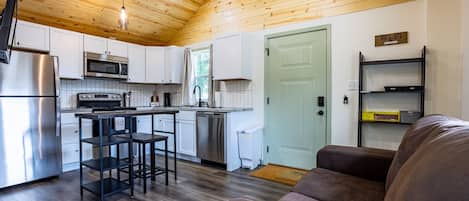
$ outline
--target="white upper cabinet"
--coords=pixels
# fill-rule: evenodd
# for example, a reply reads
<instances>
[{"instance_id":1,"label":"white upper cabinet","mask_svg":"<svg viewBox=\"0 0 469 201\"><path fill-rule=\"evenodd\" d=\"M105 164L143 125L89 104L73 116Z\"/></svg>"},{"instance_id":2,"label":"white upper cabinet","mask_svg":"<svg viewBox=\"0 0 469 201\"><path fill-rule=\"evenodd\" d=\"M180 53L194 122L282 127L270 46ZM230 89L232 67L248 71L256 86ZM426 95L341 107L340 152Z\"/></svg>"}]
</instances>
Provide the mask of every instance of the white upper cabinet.
<instances>
[{"instance_id":1,"label":"white upper cabinet","mask_svg":"<svg viewBox=\"0 0 469 201\"><path fill-rule=\"evenodd\" d=\"M137 83L145 83L146 81L146 51L144 46L134 45L129 45L128 48L129 70L128 74L129 78L128 77L128 82Z\"/></svg>"},{"instance_id":2,"label":"white upper cabinet","mask_svg":"<svg viewBox=\"0 0 469 201\"><path fill-rule=\"evenodd\" d=\"M108 54L111 55L123 57L128 57L128 44L125 42L118 41L109 39L108 38L107 45Z\"/></svg>"},{"instance_id":3,"label":"white upper cabinet","mask_svg":"<svg viewBox=\"0 0 469 201\"><path fill-rule=\"evenodd\" d=\"M164 70L165 64L165 48L163 47L147 47L146 50L146 82L149 83L158 83L160 84L165 83L165 74Z\"/></svg>"},{"instance_id":4,"label":"white upper cabinet","mask_svg":"<svg viewBox=\"0 0 469 201\"><path fill-rule=\"evenodd\" d=\"M76 79L83 79L83 59L84 55L83 50L83 34L54 28L51 28L50 33L50 54L58 57L59 65L59 74L61 78Z\"/></svg>"},{"instance_id":5,"label":"white upper cabinet","mask_svg":"<svg viewBox=\"0 0 469 201\"><path fill-rule=\"evenodd\" d=\"M182 84L183 75L184 55L184 48L180 47L172 46L165 48L165 83L174 84Z\"/></svg>"},{"instance_id":6,"label":"white upper cabinet","mask_svg":"<svg viewBox=\"0 0 469 201\"><path fill-rule=\"evenodd\" d=\"M87 52L91 52L100 54L104 54L123 57L128 57L128 50L127 43L119 41L104 38L95 36L88 35L84 35L84 51Z\"/></svg>"},{"instance_id":7,"label":"white upper cabinet","mask_svg":"<svg viewBox=\"0 0 469 201\"><path fill-rule=\"evenodd\" d=\"M50 51L49 41L50 39L50 27L46 26L18 20L16 30L15 37L13 42L13 46L15 47L33 50L46 51Z\"/></svg>"},{"instance_id":8,"label":"white upper cabinet","mask_svg":"<svg viewBox=\"0 0 469 201\"><path fill-rule=\"evenodd\" d=\"M214 80L251 80L252 69L251 62L251 52L250 50L253 43L252 41L253 35L250 33L241 33L237 34L226 35L221 37L216 38L213 43L213 72Z\"/></svg>"},{"instance_id":9,"label":"white upper cabinet","mask_svg":"<svg viewBox=\"0 0 469 201\"><path fill-rule=\"evenodd\" d=\"M91 52L101 54L107 54L107 39L105 38L88 35L84 35L84 51L89 52Z\"/></svg>"},{"instance_id":10,"label":"white upper cabinet","mask_svg":"<svg viewBox=\"0 0 469 201\"><path fill-rule=\"evenodd\" d=\"M184 48L173 46L168 47L147 47L146 50L146 83L169 84L182 84L183 70Z\"/></svg>"}]
</instances>

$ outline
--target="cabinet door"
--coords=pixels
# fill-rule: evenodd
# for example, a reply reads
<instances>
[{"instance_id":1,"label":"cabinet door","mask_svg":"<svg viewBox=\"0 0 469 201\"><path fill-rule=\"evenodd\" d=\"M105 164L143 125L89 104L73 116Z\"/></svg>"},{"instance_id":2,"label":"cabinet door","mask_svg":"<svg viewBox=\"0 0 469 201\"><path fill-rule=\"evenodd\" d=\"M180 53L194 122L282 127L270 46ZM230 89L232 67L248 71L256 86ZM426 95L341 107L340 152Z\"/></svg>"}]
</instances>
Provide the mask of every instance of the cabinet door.
<instances>
[{"instance_id":1,"label":"cabinet door","mask_svg":"<svg viewBox=\"0 0 469 201\"><path fill-rule=\"evenodd\" d=\"M91 138L92 136L92 121L90 120L83 120L82 123L82 138ZM83 160L91 160L93 155L92 154L92 146L91 144L83 143L82 148Z\"/></svg>"},{"instance_id":2,"label":"cabinet door","mask_svg":"<svg viewBox=\"0 0 469 201\"><path fill-rule=\"evenodd\" d=\"M107 54L107 40L108 39L99 37L88 35L84 35L84 51L87 52L91 52L101 54Z\"/></svg>"},{"instance_id":3,"label":"cabinet door","mask_svg":"<svg viewBox=\"0 0 469 201\"><path fill-rule=\"evenodd\" d=\"M195 122L193 121L179 121L178 125L177 138L178 145L179 151L180 153L192 156L196 156L196 139Z\"/></svg>"},{"instance_id":4,"label":"cabinet door","mask_svg":"<svg viewBox=\"0 0 469 201\"><path fill-rule=\"evenodd\" d=\"M147 47L146 50L146 82L149 83L165 83L164 76L165 55L163 47Z\"/></svg>"},{"instance_id":5,"label":"cabinet door","mask_svg":"<svg viewBox=\"0 0 469 201\"><path fill-rule=\"evenodd\" d=\"M155 124L156 130L167 132L172 132L173 130L173 119L161 118L155 118ZM169 137L168 138L168 150L170 151L174 151L174 136L173 134L161 133L156 132L155 134L165 136ZM158 143L157 144L157 148L162 149L164 149L164 143L162 142ZM178 144L176 142L176 150L179 152Z\"/></svg>"},{"instance_id":6,"label":"cabinet door","mask_svg":"<svg viewBox=\"0 0 469 201\"><path fill-rule=\"evenodd\" d=\"M79 144L77 143L71 144L63 144L62 147L62 163L64 164L75 163L79 162Z\"/></svg>"},{"instance_id":7,"label":"cabinet door","mask_svg":"<svg viewBox=\"0 0 469 201\"><path fill-rule=\"evenodd\" d=\"M108 38L107 49L109 55L124 57L128 57L128 44L124 42L113 40L109 40Z\"/></svg>"},{"instance_id":8,"label":"cabinet door","mask_svg":"<svg viewBox=\"0 0 469 201\"><path fill-rule=\"evenodd\" d=\"M213 72L214 80L222 80L237 79L242 77L242 58L242 38L241 34L235 34L215 39L213 43Z\"/></svg>"},{"instance_id":9,"label":"cabinet door","mask_svg":"<svg viewBox=\"0 0 469 201\"><path fill-rule=\"evenodd\" d=\"M61 128L62 144L78 144L79 142L78 124L76 123L72 123L74 124L63 124L62 123Z\"/></svg>"},{"instance_id":10,"label":"cabinet door","mask_svg":"<svg viewBox=\"0 0 469 201\"><path fill-rule=\"evenodd\" d=\"M151 116L140 116L138 117L137 118L137 132L142 133L150 134L152 133Z\"/></svg>"},{"instance_id":11,"label":"cabinet door","mask_svg":"<svg viewBox=\"0 0 469 201\"><path fill-rule=\"evenodd\" d=\"M13 46L16 47L34 50L49 51L50 27L46 26L18 20L16 29L16 33Z\"/></svg>"},{"instance_id":12,"label":"cabinet door","mask_svg":"<svg viewBox=\"0 0 469 201\"><path fill-rule=\"evenodd\" d=\"M168 83L177 84L181 84L182 82L183 77L184 59L184 48L173 46L169 47L166 47L165 52L165 81Z\"/></svg>"},{"instance_id":13,"label":"cabinet door","mask_svg":"<svg viewBox=\"0 0 469 201\"><path fill-rule=\"evenodd\" d=\"M145 83L146 75L146 64L145 47L143 46L133 45L129 45L128 49L129 69L129 75L128 82L137 83Z\"/></svg>"},{"instance_id":14,"label":"cabinet door","mask_svg":"<svg viewBox=\"0 0 469 201\"><path fill-rule=\"evenodd\" d=\"M51 28L50 35L51 40L50 43L50 54L59 58L59 74L61 78L78 79L82 79L83 77L83 39L83 34L64 30L53 28Z\"/></svg>"}]
</instances>

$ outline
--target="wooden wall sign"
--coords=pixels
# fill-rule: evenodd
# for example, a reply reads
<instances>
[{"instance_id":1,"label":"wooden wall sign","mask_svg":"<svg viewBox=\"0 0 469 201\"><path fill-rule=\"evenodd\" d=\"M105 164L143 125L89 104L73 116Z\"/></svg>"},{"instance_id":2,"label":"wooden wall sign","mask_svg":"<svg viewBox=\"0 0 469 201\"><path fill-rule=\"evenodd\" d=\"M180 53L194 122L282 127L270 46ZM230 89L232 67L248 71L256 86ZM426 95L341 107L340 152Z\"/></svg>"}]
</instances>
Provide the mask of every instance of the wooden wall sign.
<instances>
[{"instance_id":1,"label":"wooden wall sign","mask_svg":"<svg viewBox=\"0 0 469 201\"><path fill-rule=\"evenodd\" d=\"M380 35L375 36L375 46L377 47L393 45L404 44L408 43L408 32L402 32L398 33L395 33Z\"/></svg>"}]
</instances>

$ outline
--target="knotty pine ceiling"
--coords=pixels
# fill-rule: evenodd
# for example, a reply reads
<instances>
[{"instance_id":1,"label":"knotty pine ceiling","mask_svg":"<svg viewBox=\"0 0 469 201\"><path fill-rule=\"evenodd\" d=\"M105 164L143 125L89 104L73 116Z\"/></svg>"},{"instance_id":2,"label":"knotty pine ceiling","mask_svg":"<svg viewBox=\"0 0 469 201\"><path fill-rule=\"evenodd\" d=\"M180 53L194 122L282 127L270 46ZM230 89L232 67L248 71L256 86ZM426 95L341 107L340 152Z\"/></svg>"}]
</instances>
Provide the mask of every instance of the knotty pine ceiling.
<instances>
[{"instance_id":1,"label":"knotty pine ceiling","mask_svg":"<svg viewBox=\"0 0 469 201\"><path fill-rule=\"evenodd\" d=\"M84 33L94 35L145 45L164 45L168 44L174 35L180 31L206 1L207 0L125 0L125 6L127 10L129 22L127 30L120 30L118 22L122 0L18 0L19 7L18 18L23 20ZM6 0L0 0L1 7L5 5Z\"/></svg>"}]
</instances>

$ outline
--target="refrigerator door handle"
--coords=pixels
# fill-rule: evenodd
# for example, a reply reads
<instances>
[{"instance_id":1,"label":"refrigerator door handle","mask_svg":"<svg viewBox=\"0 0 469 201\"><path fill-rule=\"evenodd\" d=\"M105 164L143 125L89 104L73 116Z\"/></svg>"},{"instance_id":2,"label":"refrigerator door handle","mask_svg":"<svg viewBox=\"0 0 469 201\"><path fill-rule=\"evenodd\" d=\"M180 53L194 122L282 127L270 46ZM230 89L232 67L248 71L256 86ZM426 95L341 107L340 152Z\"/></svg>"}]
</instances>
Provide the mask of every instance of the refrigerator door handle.
<instances>
[{"instance_id":1,"label":"refrigerator door handle","mask_svg":"<svg viewBox=\"0 0 469 201\"><path fill-rule=\"evenodd\" d=\"M55 96L60 97L60 72L59 70L60 68L59 63L60 65L60 60L58 56L52 56L53 61L53 65L55 76Z\"/></svg>"}]
</instances>

